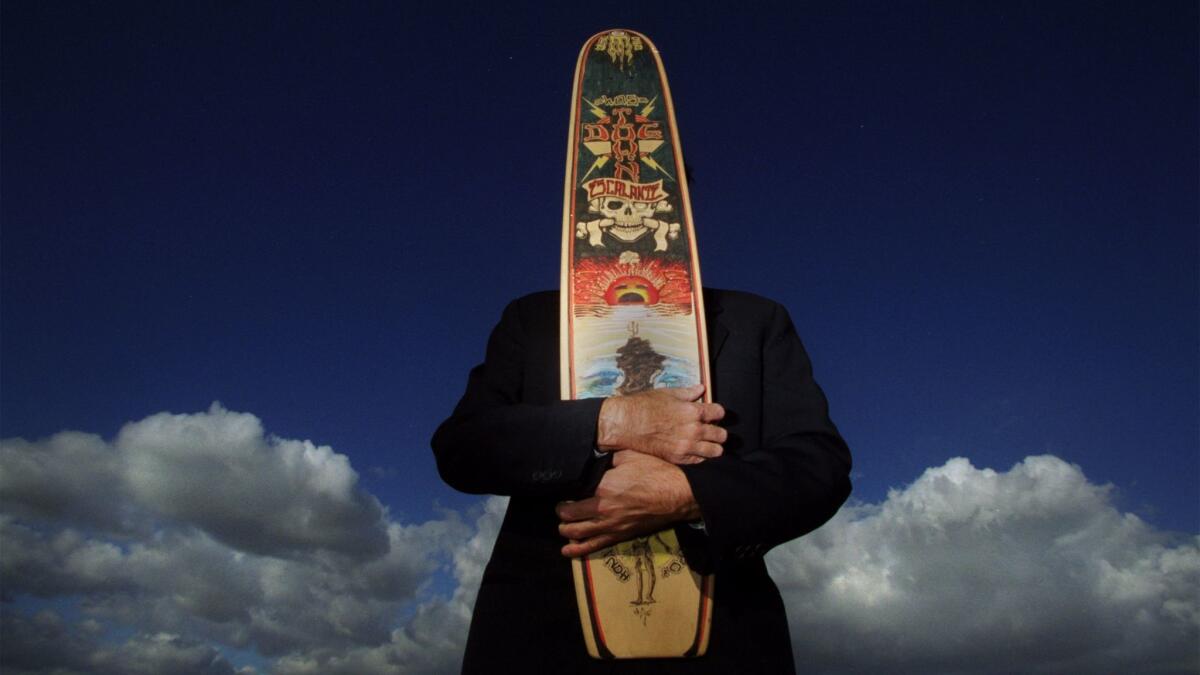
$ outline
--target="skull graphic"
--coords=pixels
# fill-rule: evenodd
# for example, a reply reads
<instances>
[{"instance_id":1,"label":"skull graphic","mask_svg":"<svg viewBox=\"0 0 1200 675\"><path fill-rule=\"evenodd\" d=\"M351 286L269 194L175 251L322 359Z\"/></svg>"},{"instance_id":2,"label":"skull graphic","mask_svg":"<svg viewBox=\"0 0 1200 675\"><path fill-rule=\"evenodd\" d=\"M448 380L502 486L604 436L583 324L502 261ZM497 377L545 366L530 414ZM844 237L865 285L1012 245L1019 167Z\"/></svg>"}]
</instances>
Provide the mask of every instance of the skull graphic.
<instances>
[{"instance_id":1,"label":"skull graphic","mask_svg":"<svg viewBox=\"0 0 1200 675\"><path fill-rule=\"evenodd\" d=\"M613 220L613 227L610 233L622 241L629 243L635 242L647 233L650 229L644 224L644 220L653 214L655 208L653 203L639 202L613 196L593 200L592 208L602 213L605 217Z\"/></svg>"}]
</instances>

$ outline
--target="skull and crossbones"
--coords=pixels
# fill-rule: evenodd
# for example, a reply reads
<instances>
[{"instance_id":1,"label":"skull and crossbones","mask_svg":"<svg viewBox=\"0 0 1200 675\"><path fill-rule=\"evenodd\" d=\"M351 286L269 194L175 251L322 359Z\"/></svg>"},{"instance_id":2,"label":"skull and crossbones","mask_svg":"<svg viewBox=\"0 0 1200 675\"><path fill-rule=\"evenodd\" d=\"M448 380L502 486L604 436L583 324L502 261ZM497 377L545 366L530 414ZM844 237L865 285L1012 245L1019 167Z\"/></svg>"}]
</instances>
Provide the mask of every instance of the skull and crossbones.
<instances>
[{"instance_id":1,"label":"skull and crossbones","mask_svg":"<svg viewBox=\"0 0 1200 675\"><path fill-rule=\"evenodd\" d=\"M586 238L592 247L605 247L602 241L603 233L607 232L622 242L629 243L636 242L648 233L653 232L657 251L667 251L668 239L673 240L679 237L680 224L651 218L654 214L672 212L672 207L666 199L655 202L641 202L617 196L593 198L589 203L589 212L602 214L600 219L576 223L576 236L581 239Z\"/></svg>"}]
</instances>

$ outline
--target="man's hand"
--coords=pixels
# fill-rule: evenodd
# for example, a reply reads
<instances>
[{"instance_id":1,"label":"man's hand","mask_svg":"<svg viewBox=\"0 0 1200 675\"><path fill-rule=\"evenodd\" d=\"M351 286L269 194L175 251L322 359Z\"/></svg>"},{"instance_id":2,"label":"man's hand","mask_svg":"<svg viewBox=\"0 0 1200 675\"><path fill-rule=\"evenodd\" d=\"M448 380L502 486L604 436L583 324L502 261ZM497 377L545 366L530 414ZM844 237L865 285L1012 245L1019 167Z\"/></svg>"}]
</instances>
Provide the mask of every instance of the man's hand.
<instances>
[{"instance_id":1,"label":"man's hand","mask_svg":"<svg viewBox=\"0 0 1200 675\"><path fill-rule=\"evenodd\" d=\"M603 476L593 496L581 501L559 503L555 511L560 519L559 533L572 541L561 549L566 557L580 557L625 540L661 530L674 523L699 519L701 515L686 477L678 467L655 457L632 451L618 451L613 458L613 466Z\"/></svg>"},{"instance_id":2,"label":"man's hand","mask_svg":"<svg viewBox=\"0 0 1200 675\"><path fill-rule=\"evenodd\" d=\"M713 424L724 417L725 410L720 404L697 401L705 389L702 384L684 388L655 389L627 396L609 397L602 403L598 423L598 448L603 451L632 450L657 457L674 464L691 464L722 455L722 445L727 437L726 430Z\"/></svg>"}]
</instances>

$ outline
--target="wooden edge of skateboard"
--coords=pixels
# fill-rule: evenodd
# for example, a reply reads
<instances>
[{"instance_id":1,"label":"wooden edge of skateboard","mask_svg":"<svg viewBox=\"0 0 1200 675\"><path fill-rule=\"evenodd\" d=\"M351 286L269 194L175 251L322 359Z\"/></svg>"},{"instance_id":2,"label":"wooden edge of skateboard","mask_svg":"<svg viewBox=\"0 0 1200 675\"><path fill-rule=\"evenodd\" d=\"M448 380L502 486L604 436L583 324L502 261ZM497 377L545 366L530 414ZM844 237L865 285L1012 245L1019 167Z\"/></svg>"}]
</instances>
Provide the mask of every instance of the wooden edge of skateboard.
<instances>
[{"instance_id":1,"label":"wooden edge of skateboard","mask_svg":"<svg viewBox=\"0 0 1200 675\"><path fill-rule=\"evenodd\" d=\"M596 634L597 624L591 614L592 610L590 602L584 602L583 599L591 599L585 577L585 570L582 558L573 558L571 563L577 602L577 608L580 615L580 624L583 630L584 640L589 656L596 659L604 658L600 652L600 647L603 642L603 636L598 641Z\"/></svg>"},{"instance_id":2,"label":"wooden edge of skateboard","mask_svg":"<svg viewBox=\"0 0 1200 675\"><path fill-rule=\"evenodd\" d=\"M577 161L577 102L580 95L581 79L581 68L589 50L600 34L587 39L580 51L574 72L568 129L568 139L564 177L563 219L561 252L559 332L560 372L560 398L566 400L573 399L573 378L570 313L573 290L571 279L571 259L573 244L573 214L575 165ZM590 605L584 601L589 595L584 576L585 572L582 559L574 558L571 563L578 609L586 647L590 657L601 659L598 642L594 636L595 624L591 615Z\"/></svg>"},{"instance_id":3,"label":"wooden edge of skateboard","mask_svg":"<svg viewBox=\"0 0 1200 675\"><path fill-rule=\"evenodd\" d=\"M560 399L567 400L573 399L570 322L569 313L574 286L570 282L571 258L573 243L573 216L571 208L574 200L574 176L577 151L577 100L580 95L581 80L580 71L589 49L598 36L593 36L583 46L577 59L573 82L569 121L566 166L564 177L563 223L561 251L559 331L560 341Z\"/></svg>"},{"instance_id":4,"label":"wooden edge of skateboard","mask_svg":"<svg viewBox=\"0 0 1200 675\"><path fill-rule=\"evenodd\" d=\"M705 601L705 606L702 610L703 614L700 618L699 630L701 631L697 647L697 656L705 655L710 640L715 586L715 574L707 574L702 576L703 587L701 593Z\"/></svg>"}]
</instances>

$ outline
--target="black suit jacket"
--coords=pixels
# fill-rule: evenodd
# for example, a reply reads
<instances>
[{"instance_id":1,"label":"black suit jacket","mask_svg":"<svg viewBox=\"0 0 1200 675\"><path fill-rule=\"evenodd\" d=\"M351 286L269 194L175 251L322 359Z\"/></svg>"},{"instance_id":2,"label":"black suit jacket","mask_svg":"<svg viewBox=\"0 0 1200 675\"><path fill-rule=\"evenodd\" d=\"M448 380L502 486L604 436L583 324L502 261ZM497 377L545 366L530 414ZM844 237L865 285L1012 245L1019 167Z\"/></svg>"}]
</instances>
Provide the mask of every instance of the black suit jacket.
<instances>
[{"instance_id":1,"label":"black suit jacket","mask_svg":"<svg viewBox=\"0 0 1200 675\"><path fill-rule=\"evenodd\" d=\"M484 363L471 370L465 396L431 441L442 478L464 492L513 495L477 598L464 663L464 672L491 670L509 664L552 672L790 672L792 658L784 608L761 557L769 548L809 532L829 519L849 495L850 454L828 415L824 395L813 380L810 363L785 308L771 301L748 293L704 289L714 399L726 407L724 456L683 468L704 518L705 533L681 525L677 530L690 564L701 570L716 570L713 629L708 655L700 659L602 662L587 657L575 603L569 560L562 557L554 506L558 501L588 495L608 463L594 454L600 399L565 401L559 400L558 292L535 293L510 303L490 338Z\"/></svg>"}]
</instances>

